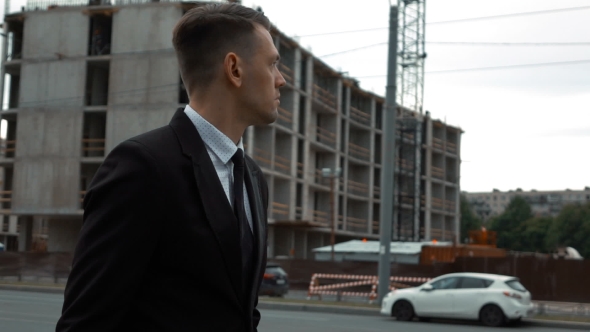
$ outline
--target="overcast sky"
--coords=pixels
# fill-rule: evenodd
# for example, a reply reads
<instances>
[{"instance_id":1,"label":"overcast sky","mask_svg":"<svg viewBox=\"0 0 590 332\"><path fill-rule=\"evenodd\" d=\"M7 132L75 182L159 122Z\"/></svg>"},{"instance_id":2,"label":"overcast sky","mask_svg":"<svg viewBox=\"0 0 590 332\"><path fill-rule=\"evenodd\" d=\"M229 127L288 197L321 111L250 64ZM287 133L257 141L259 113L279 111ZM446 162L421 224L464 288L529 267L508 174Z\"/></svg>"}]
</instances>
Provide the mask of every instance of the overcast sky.
<instances>
[{"instance_id":1,"label":"overcast sky","mask_svg":"<svg viewBox=\"0 0 590 332\"><path fill-rule=\"evenodd\" d=\"M590 37L590 0L506 0L484 1L462 0L428 0L426 6L426 23L495 15L587 6L587 9L446 24L426 24L426 42L587 42L586 46L488 46L427 44L424 107L435 117L464 130L461 146L461 189L467 191L490 191L494 188L505 190L520 188L543 190L580 189L590 185ZM259 6L280 30L292 37L323 33L387 27L389 19L389 0L308 0L288 1L266 0L243 0L245 6ZM360 77L361 87L384 96L386 77L361 78L367 76L385 75L387 70L387 44L338 55L321 58L329 65L354 77ZM387 29L373 31L299 38L300 44L318 56L389 41ZM427 73L432 71L571 61L588 59L586 63L451 73Z\"/></svg>"},{"instance_id":2,"label":"overcast sky","mask_svg":"<svg viewBox=\"0 0 590 332\"><path fill-rule=\"evenodd\" d=\"M587 46L464 46L427 44L426 72L443 70L582 60L587 63L511 69L451 73L425 74L425 89L424 106L433 116L463 129L461 152L462 163L461 189L467 191L490 191L494 188L505 190L520 188L541 190L580 189L590 185L590 34L590 8L580 10L448 24L426 24L426 42L588 42ZM267 0L247 0L243 4L260 6L275 25L288 36L303 36L318 33L388 27L389 0L342 1L301 0L294 2ZM426 23L466 18L574 7L590 6L588 0L506 0L484 1L462 0L428 0L426 4ZM362 76L385 75L387 68L387 44L358 51L322 58L326 63L359 79L363 88L385 95L386 77L366 78ZM300 38L300 44L318 56L388 41L388 31L384 30Z\"/></svg>"}]
</instances>

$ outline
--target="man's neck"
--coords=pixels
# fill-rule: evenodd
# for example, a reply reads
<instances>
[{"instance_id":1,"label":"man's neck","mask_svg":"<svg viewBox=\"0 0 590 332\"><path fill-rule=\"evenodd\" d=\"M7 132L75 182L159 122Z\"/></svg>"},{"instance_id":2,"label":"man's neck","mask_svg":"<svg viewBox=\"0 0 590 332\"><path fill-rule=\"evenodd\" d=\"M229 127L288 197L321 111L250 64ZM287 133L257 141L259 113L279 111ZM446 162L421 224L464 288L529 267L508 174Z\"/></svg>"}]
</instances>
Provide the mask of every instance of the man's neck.
<instances>
[{"instance_id":1,"label":"man's neck","mask_svg":"<svg viewBox=\"0 0 590 332\"><path fill-rule=\"evenodd\" d=\"M244 133L246 126L238 122L238 118L230 111L234 108L230 105L226 105L207 103L199 103L190 101L189 106L211 124L228 137L237 145Z\"/></svg>"}]
</instances>

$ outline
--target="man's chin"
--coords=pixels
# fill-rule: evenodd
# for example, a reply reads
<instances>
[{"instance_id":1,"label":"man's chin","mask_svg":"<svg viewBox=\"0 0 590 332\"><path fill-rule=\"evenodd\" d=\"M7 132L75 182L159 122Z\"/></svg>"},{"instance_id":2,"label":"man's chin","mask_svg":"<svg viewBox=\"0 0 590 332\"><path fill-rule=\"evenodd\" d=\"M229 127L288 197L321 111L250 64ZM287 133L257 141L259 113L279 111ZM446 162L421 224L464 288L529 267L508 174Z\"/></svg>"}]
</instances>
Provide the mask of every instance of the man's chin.
<instances>
[{"instance_id":1,"label":"man's chin","mask_svg":"<svg viewBox=\"0 0 590 332\"><path fill-rule=\"evenodd\" d=\"M278 109L274 109L273 112L271 112L265 120L266 120L266 124L271 124L275 122L278 118Z\"/></svg>"}]
</instances>

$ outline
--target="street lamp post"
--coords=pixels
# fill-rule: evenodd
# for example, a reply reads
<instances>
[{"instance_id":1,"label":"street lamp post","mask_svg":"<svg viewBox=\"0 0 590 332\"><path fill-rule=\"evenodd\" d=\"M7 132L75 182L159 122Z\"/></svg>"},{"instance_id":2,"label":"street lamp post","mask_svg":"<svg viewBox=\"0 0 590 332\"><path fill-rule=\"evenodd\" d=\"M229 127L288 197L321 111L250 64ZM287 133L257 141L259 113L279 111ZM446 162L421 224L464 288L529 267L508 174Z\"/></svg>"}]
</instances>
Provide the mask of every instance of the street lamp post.
<instances>
[{"instance_id":1,"label":"street lamp post","mask_svg":"<svg viewBox=\"0 0 590 332\"><path fill-rule=\"evenodd\" d=\"M335 241L335 226L336 222L335 205L335 179L339 177L341 173L341 168L337 168L333 170L330 168L322 168L322 178L329 178L330 182L330 207L331 229L331 240L330 238L331 246L331 260L334 261L335 259L334 249Z\"/></svg>"}]
</instances>

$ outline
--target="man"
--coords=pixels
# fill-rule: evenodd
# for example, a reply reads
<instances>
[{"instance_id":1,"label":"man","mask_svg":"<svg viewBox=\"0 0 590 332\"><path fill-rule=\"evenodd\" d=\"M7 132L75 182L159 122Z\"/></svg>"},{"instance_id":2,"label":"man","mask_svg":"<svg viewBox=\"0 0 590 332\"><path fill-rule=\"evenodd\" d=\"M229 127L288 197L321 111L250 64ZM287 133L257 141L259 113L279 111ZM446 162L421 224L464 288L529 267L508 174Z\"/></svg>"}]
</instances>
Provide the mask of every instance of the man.
<instances>
[{"instance_id":1,"label":"man","mask_svg":"<svg viewBox=\"0 0 590 332\"><path fill-rule=\"evenodd\" d=\"M279 56L269 33L270 22L262 13L234 4L213 4L189 10L174 28L173 39L183 80L190 97L189 105L177 111L169 125L125 141L112 151L97 172L84 201L84 221L65 293L63 312L57 326L57 332L76 331L256 331L261 316L257 308L257 294L266 263L266 242L268 191L262 172L249 156L244 157L241 138L248 125L267 125L276 120L280 87L286 83L277 67Z\"/></svg>"}]
</instances>

